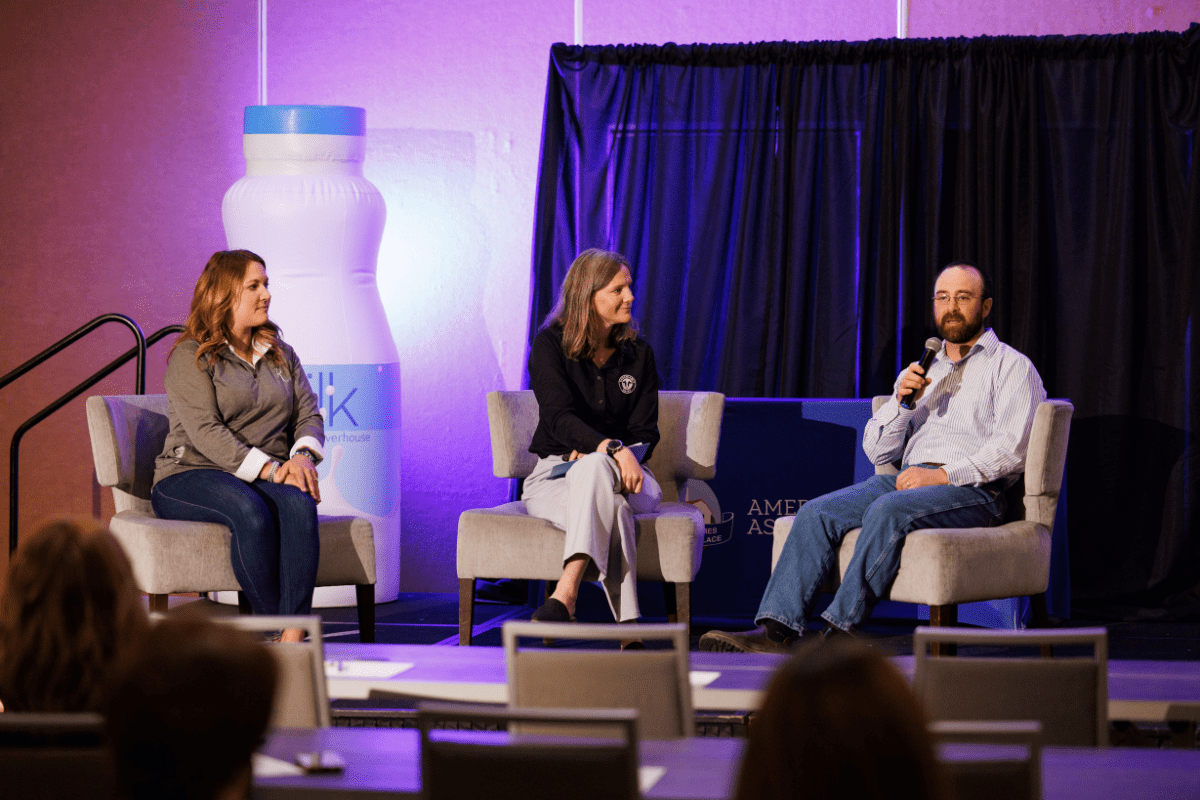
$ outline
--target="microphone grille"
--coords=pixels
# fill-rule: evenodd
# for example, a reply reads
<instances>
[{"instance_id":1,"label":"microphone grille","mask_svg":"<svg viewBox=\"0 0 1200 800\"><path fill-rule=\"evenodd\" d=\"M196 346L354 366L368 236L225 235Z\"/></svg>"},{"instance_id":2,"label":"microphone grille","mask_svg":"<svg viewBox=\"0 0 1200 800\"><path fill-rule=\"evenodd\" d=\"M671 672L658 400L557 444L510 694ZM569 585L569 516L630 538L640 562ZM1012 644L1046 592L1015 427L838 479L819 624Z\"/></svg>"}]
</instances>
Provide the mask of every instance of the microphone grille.
<instances>
[{"instance_id":1,"label":"microphone grille","mask_svg":"<svg viewBox=\"0 0 1200 800\"><path fill-rule=\"evenodd\" d=\"M925 342L925 348L930 350L939 351L942 346L942 341L937 337L929 337Z\"/></svg>"}]
</instances>

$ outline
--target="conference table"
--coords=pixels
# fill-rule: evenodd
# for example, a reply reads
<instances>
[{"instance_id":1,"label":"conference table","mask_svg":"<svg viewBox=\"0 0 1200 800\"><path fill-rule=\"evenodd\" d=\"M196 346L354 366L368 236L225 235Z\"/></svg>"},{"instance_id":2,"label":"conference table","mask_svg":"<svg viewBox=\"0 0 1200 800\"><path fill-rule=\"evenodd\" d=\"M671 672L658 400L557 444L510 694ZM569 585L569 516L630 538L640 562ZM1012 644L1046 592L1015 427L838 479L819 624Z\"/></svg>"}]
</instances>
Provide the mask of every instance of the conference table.
<instances>
[{"instance_id":1,"label":"conference table","mask_svg":"<svg viewBox=\"0 0 1200 800\"><path fill-rule=\"evenodd\" d=\"M307 800L413 798L420 795L419 733L411 729L377 728L326 728L309 730L275 729L256 760L255 795L260 800ZM1043 799L1050 800L1190 800L1200 797L1200 751L1129 748L1048 748L1042 750ZM643 740L639 743L643 797L677 800L724 800L731 797L745 744L744 738L692 738L662 741ZM298 753L332 749L346 762L344 771L331 774L298 774L298 769L287 769ZM955 761L959 749L950 744L941 749L942 760ZM981 746L972 745L971 756L978 759ZM1000 753L1012 748L998 747ZM456 736L472 735L459 731Z\"/></svg>"},{"instance_id":2,"label":"conference table","mask_svg":"<svg viewBox=\"0 0 1200 800\"><path fill-rule=\"evenodd\" d=\"M325 643L328 693L331 699L367 699L372 691L455 702L507 703L506 671L503 647L445 647L422 645L347 644ZM757 708L771 675L786 656L757 654L692 652L690 656L693 687L693 704L696 709L733 711Z\"/></svg>"},{"instance_id":3,"label":"conference table","mask_svg":"<svg viewBox=\"0 0 1200 800\"><path fill-rule=\"evenodd\" d=\"M346 644L325 643L329 696L334 699L367 699L372 691L457 702L507 703L504 649L495 647L444 647L421 645ZM1109 719L1136 722L1200 722L1200 662L1112 660L1108 661ZM697 711L722 712L749 711L758 708L771 675L786 656L735 653L694 652L690 654L694 707ZM893 663L911 679L913 656L892 657Z\"/></svg>"}]
</instances>

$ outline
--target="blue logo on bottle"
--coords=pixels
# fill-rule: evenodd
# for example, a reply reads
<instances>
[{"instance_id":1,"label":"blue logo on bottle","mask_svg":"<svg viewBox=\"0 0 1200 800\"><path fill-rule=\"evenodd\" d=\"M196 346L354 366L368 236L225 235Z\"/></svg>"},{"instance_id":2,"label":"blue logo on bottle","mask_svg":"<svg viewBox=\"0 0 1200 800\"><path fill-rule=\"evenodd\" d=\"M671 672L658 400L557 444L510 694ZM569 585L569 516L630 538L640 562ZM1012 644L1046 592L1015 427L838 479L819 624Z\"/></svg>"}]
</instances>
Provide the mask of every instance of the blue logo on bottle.
<instances>
[{"instance_id":1,"label":"blue logo on bottle","mask_svg":"<svg viewBox=\"0 0 1200 800\"><path fill-rule=\"evenodd\" d=\"M398 363L361 365L323 365L309 368L307 374L325 419L326 434L332 431L377 430L400 427L400 372Z\"/></svg>"},{"instance_id":2,"label":"blue logo on bottle","mask_svg":"<svg viewBox=\"0 0 1200 800\"><path fill-rule=\"evenodd\" d=\"M325 458L318 470L324 482L330 469L334 469L334 485L344 500L360 511L385 517L397 508L399 499L400 433L400 372L398 363L383 364L331 365L313 365L306 368L309 381L318 398L325 429Z\"/></svg>"}]
</instances>

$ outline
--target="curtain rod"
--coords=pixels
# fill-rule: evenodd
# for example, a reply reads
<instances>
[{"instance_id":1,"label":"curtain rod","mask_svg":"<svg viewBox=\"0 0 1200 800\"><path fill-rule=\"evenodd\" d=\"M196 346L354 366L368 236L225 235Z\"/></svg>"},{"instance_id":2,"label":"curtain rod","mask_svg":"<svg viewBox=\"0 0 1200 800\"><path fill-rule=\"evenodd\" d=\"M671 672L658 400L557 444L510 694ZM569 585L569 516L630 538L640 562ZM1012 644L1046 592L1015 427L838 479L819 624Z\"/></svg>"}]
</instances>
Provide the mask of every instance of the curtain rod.
<instances>
[{"instance_id":1,"label":"curtain rod","mask_svg":"<svg viewBox=\"0 0 1200 800\"><path fill-rule=\"evenodd\" d=\"M258 105L267 105L267 0L258 0Z\"/></svg>"}]
</instances>

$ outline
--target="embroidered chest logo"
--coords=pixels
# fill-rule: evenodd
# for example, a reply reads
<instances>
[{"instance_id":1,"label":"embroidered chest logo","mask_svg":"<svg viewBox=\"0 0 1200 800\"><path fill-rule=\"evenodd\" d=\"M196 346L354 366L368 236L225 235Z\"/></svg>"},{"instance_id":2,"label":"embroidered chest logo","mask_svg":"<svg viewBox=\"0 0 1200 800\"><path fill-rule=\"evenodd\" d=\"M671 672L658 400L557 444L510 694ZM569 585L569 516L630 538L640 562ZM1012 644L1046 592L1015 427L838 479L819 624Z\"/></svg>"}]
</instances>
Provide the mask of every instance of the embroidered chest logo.
<instances>
[{"instance_id":1,"label":"embroidered chest logo","mask_svg":"<svg viewBox=\"0 0 1200 800\"><path fill-rule=\"evenodd\" d=\"M636 380L631 374L624 374L619 378L618 383L620 390L625 394L632 394L636 387Z\"/></svg>"}]
</instances>

